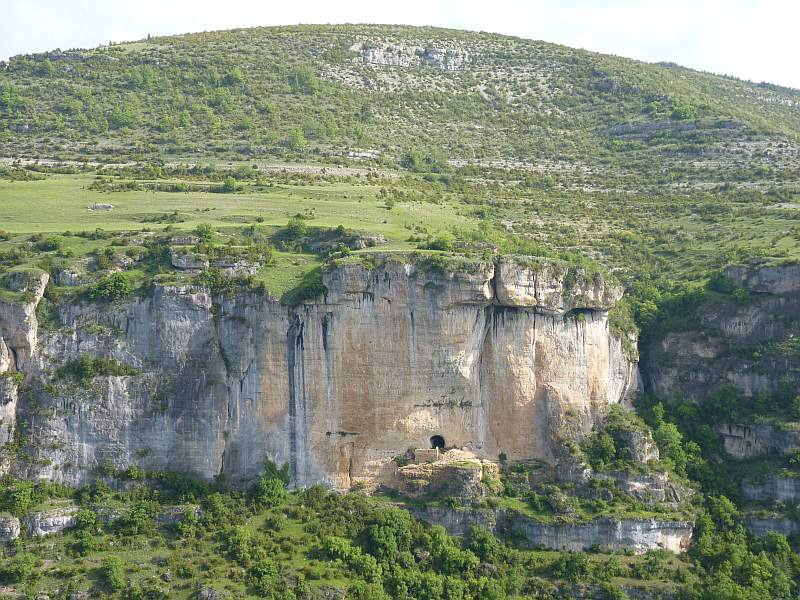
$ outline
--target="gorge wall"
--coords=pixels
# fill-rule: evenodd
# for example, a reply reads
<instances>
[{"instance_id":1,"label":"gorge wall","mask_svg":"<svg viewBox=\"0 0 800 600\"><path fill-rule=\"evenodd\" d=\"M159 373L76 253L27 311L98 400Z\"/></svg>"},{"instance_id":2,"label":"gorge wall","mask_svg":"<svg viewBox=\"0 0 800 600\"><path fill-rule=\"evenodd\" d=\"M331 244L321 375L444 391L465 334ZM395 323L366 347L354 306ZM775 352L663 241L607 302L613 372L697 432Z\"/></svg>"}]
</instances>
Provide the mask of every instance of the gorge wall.
<instances>
[{"instance_id":1,"label":"gorge wall","mask_svg":"<svg viewBox=\"0 0 800 600\"><path fill-rule=\"evenodd\" d=\"M566 438L581 437L614 404L637 390L637 363L625 354L620 337L608 331L608 312L622 292L596 276L552 262L503 259L442 269L392 259L372 268L359 263L345 264L324 273L325 298L287 308L264 292L244 291L218 297L197 286L155 286L151 293L112 304L71 300L57 303L57 326L46 329L37 324L36 307L46 285L46 275L23 290L24 300L0 300L0 407L5 441L16 440L17 453L7 455L3 468L19 475L76 484L90 480L100 464L182 471L208 479L220 477L235 485L261 473L265 457L288 465L297 486L322 482L341 489L359 483L375 487L395 470L392 458L412 447L429 447L431 436L441 435L448 446L464 447L493 461L503 452L510 460L538 459L556 467ZM136 375L96 377L76 382L58 369L84 353L113 359L138 370Z\"/></svg>"},{"instance_id":2,"label":"gorge wall","mask_svg":"<svg viewBox=\"0 0 800 600\"><path fill-rule=\"evenodd\" d=\"M800 390L800 359L792 342L800 335L800 265L761 266L752 264L730 266L723 272L726 279L742 293L738 299L731 295L710 299L696 307L692 325L680 331L674 331L653 340L642 349L642 370L646 389L661 398L668 399L677 396L693 399L704 399L725 386L731 386L744 396L771 395Z\"/></svg>"}]
</instances>

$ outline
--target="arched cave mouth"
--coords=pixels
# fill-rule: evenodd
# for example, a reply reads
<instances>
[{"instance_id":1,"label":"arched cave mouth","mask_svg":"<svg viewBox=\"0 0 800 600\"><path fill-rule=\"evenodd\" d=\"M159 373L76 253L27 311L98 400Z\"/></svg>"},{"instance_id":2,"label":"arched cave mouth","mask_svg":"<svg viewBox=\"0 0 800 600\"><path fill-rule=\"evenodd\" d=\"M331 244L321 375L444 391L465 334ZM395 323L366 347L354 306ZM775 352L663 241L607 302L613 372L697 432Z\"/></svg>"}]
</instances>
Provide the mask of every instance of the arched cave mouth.
<instances>
[{"instance_id":1,"label":"arched cave mouth","mask_svg":"<svg viewBox=\"0 0 800 600\"><path fill-rule=\"evenodd\" d=\"M445 449L445 439L440 435L435 435L430 438L431 448Z\"/></svg>"}]
</instances>

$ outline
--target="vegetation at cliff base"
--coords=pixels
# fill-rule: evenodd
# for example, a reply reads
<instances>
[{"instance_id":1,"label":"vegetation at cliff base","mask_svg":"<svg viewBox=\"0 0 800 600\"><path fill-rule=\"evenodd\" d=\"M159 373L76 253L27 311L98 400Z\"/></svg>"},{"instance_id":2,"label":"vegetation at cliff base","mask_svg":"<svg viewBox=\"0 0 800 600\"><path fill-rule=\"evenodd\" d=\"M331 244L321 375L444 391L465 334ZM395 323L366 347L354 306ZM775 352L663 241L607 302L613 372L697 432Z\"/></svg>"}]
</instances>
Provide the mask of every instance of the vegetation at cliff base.
<instances>
[{"instance_id":1,"label":"vegetation at cliff base","mask_svg":"<svg viewBox=\"0 0 800 600\"><path fill-rule=\"evenodd\" d=\"M41 592L114 598L196 598L213 592L225 598L313 599L345 594L347 598L424 600L515 599L554 599L571 597L577 585L602 598L623 599L641 589L696 600L790 598L800 564L782 536L768 536L764 541L748 542L734 505L723 498L710 498L708 510L701 516L698 542L688 557L655 550L643 555L565 552L517 549L513 537L501 539L477 526L460 539L450 536L440 527L427 527L384 498L332 493L318 486L290 493L285 490L287 472L269 465L264 474L247 491L235 492L167 473L146 473L137 469L110 470L95 483L75 490L50 484L4 479L0 507L20 517L38 511L67 511L76 519L73 527L54 537L40 538L24 535L14 542L14 553L0 560L0 581L33 596Z\"/></svg>"}]
</instances>

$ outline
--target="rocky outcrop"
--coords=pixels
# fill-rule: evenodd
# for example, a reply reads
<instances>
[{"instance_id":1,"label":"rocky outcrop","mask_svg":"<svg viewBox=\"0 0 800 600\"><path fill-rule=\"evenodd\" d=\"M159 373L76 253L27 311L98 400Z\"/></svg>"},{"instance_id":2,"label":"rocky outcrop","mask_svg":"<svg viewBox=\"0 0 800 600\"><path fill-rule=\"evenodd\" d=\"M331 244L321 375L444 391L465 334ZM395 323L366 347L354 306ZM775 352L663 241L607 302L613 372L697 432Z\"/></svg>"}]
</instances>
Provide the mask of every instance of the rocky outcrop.
<instances>
[{"instance_id":1,"label":"rocky outcrop","mask_svg":"<svg viewBox=\"0 0 800 600\"><path fill-rule=\"evenodd\" d=\"M89 281L89 277L85 274L70 269L58 270L54 275L54 283L59 286L77 286L86 285Z\"/></svg>"},{"instance_id":2,"label":"rocky outcrop","mask_svg":"<svg viewBox=\"0 0 800 600\"><path fill-rule=\"evenodd\" d=\"M262 265L258 262L243 260L218 260L213 262L214 267L219 268L223 274L229 277L250 277L256 275Z\"/></svg>"},{"instance_id":3,"label":"rocky outcrop","mask_svg":"<svg viewBox=\"0 0 800 600\"><path fill-rule=\"evenodd\" d=\"M19 295L19 299L8 299L0 296L0 337L6 349L6 360L1 362L8 362L7 370L16 371L25 371L36 349L38 338L38 325L35 312L39 301L43 294L49 278L46 273L30 273L26 272L9 275L9 288Z\"/></svg>"},{"instance_id":4,"label":"rocky outcrop","mask_svg":"<svg viewBox=\"0 0 800 600\"><path fill-rule=\"evenodd\" d=\"M196 600L227 600L230 598L230 594L226 592L216 590L212 588L203 586L193 595Z\"/></svg>"},{"instance_id":5,"label":"rocky outcrop","mask_svg":"<svg viewBox=\"0 0 800 600\"><path fill-rule=\"evenodd\" d=\"M763 482L758 483L750 481L742 483L742 493L745 498L752 501L767 501L793 503L800 501L800 478L796 478L775 476L770 476Z\"/></svg>"},{"instance_id":6,"label":"rocky outcrop","mask_svg":"<svg viewBox=\"0 0 800 600\"><path fill-rule=\"evenodd\" d=\"M800 392L800 359L792 352L770 351L770 345L800 337L800 287L798 281L799 265L766 266L746 265L727 268L724 279L732 286L738 286L742 293L724 298L715 298L696 307L691 315L694 326L688 330L671 332L649 342L642 350L642 368L646 387L660 398L668 399L677 395L697 399L708 397L725 386L732 386L745 396L786 393L786 389Z\"/></svg>"},{"instance_id":7,"label":"rocky outcrop","mask_svg":"<svg viewBox=\"0 0 800 600\"><path fill-rule=\"evenodd\" d=\"M73 527L77 524L77 520L78 508L74 506L67 506L34 512L27 515L23 520L23 525L30 537L40 537L58 533L66 529Z\"/></svg>"},{"instance_id":8,"label":"rocky outcrop","mask_svg":"<svg viewBox=\"0 0 800 600\"><path fill-rule=\"evenodd\" d=\"M172 266L180 270L199 271L209 267L209 260L206 255L197 253L183 248L176 249L172 248L170 251L170 258Z\"/></svg>"},{"instance_id":9,"label":"rocky outcrop","mask_svg":"<svg viewBox=\"0 0 800 600\"><path fill-rule=\"evenodd\" d=\"M779 534L790 537L800 532L800 525L795 521L786 517L778 516L747 515L744 520L745 527L752 535L763 538L770 532Z\"/></svg>"},{"instance_id":10,"label":"rocky outcrop","mask_svg":"<svg viewBox=\"0 0 800 600\"><path fill-rule=\"evenodd\" d=\"M725 451L734 458L743 459L774 453L785 455L790 455L800 448L800 430L780 427L773 425L756 425L750 426L722 424L715 429L723 438Z\"/></svg>"},{"instance_id":11,"label":"rocky outcrop","mask_svg":"<svg viewBox=\"0 0 800 600\"><path fill-rule=\"evenodd\" d=\"M649 429L629 429L615 432L617 436L629 453L631 461L640 465L646 465L651 461L658 461L660 457L658 448Z\"/></svg>"},{"instance_id":12,"label":"rocky outcrop","mask_svg":"<svg viewBox=\"0 0 800 600\"><path fill-rule=\"evenodd\" d=\"M181 505L168 507L156 516L156 522L161 525L176 525L185 519L189 513L198 516L201 514L200 507L193 505Z\"/></svg>"},{"instance_id":13,"label":"rocky outcrop","mask_svg":"<svg viewBox=\"0 0 800 600\"><path fill-rule=\"evenodd\" d=\"M685 501L693 495L693 490L670 479L668 474L658 472L642 474L625 473L615 471L607 473L598 473L593 476L597 479L613 480L619 490L650 506L661 506L675 510Z\"/></svg>"},{"instance_id":14,"label":"rocky outcrop","mask_svg":"<svg viewBox=\"0 0 800 600\"><path fill-rule=\"evenodd\" d=\"M21 529L20 521L15 517L8 515L0 515L0 542L9 542L14 540L20 535Z\"/></svg>"},{"instance_id":15,"label":"rocky outcrop","mask_svg":"<svg viewBox=\"0 0 800 600\"><path fill-rule=\"evenodd\" d=\"M409 496L420 496L442 494L453 497L480 497L499 490L500 484L499 467L497 463L480 459L470 452L455 449L445 452L434 460L420 460L420 452L416 452L415 463L397 468L392 487Z\"/></svg>"},{"instance_id":16,"label":"rocky outcrop","mask_svg":"<svg viewBox=\"0 0 800 600\"><path fill-rule=\"evenodd\" d=\"M36 308L43 295L49 278L46 273L40 272L23 271L6 274L6 285L15 293L16 299L0 296L0 472L6 472L9 467L9 458L2 449L13 437L18 410L19 387L30 367L31 360L37 350L38 338L38 324L36 316Z\"/></svg>"},{"instance_id":17,"label":"rocky outcrop","mask_svg":"<svg viewBox=\"0 0 800 600\"><path fill-rule=\"evenodd\" d=\"M496 292L499 303L506 306L523 307L535 307L541 310L559 313L565 313L577 310L609 310L622 296L622 289L607 282L601 275L555 261L531 258L525 260L506 257L498 260L496 276Z\"/></svg>"},{"instance_id":18,"label":"rocky outcrop","mask_svg":"<svg viewBox=\"0 0 800 600\"><path fill-rule=\"evenodd\" d=\"M358 53L360 60L366 63L378 66L410 67L415 66L431 66L446 71L460 71L468 65L469 55L464 49L454 47L449 48L426 47L404 44L376 43L359 43L352 44L349 51Z\"/></svg>"},{"instance_id":19,"label":"rocky outcrop","mask_svg":"<svg viewBox=\"0 0 800 600\"><path fill-rule=\"evenodd\" d=\"M391 479L396 468L392 459L410 448L428 447L432 436L443 436L447 447L465 448L481 460L495 460L503 452L510 461L535 459L556 466L565 440L584 436L612 405L636 391L636 367L608 326L607 309L618 292L599 279L556 267L542 267L532 288L535 306L508 299L525 297L516 282L527 280L505 263L496 272L492 262L409 262L389 260L374 269L352 261L324 273L325 296L291 309L259 291L241 291L222 298L194 286L155 286L151 295L115 304L65 303L58 306L62 329L36 332L33 304L2 330L27 332L13 337L15 348L24 348L18 340L28 340L26 393L21 395L14 411L18 422L26 422L27 461L14 464L16 474L74 484L91 480L98 465L108 462L120 468L135 464L144 469L178 469L210 480L221 475L234 485L260 474L264 458L289 465L293 482L299 486L320 482L343 489L361 481L369 487ZM55 377L58 367L83 353L107 357L134 368L139 375L96 377L86 385ZM29 392L37 397L36 405L27 401Z\"/></svg>"},{"instance_id":20,"label":"rocky outcrop","mask_svg":"<svg viewBox=\"0 0 800 600\"><path fill-rule=\"evenodd\" d=\"M774 266L760 266L756 263L746 265L734 265L725 269L725 275L737 285L755 293L783 294L790 294L800 292L800 264L790 264Z\"/></svg>"},{"instance_id":21,"label":"rocky outcrop","mask_svg":"<svg viewBox=\"0 0 800 600\"><path fill-rule=\"evenodd\" d=\"M685 552L690 543L693 527L690 521L674 521L651 519L640 520L630 519L600 519L580 524L541 524L517 515L505 525L512 535L522 537L527 540L530 547L541 547L572 551L583 551L594 548L610 551L630 551L640 555L650 550L662 549L677 553Z\"/></svg>"},{"instance_id":22,"label":"rocky outcrop","mask_svg":"<svg viewBox=\"0 0 800 600\"><path fill-rule=\"evenodd\" d=\"M477 525L492 531L512 536L521 545L532 548L544 548L571 551L584 551L595 548L611 551L631 551L640 555L650 550L663 549L676 553L682 553L687 549L691 540L693 525L690 521L646 519L618 519L604 518L581 523L542 523L515 511L458 509L435 506L426 506L412 511L418 517L432 524L443 525L452 535L466 535L472 526Z\"/></svg>"}]
</instances>

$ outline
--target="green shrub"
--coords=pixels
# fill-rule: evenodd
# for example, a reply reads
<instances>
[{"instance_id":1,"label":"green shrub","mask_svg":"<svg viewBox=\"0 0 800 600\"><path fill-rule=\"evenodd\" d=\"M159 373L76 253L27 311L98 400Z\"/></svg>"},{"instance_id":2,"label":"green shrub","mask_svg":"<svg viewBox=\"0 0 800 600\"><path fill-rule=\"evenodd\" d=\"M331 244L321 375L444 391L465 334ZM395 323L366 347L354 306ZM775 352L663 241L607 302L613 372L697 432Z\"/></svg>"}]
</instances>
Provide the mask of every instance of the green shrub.
<instances>
[{"instance_id":1,"label":"green shrub","mask_svg":"<svg viewBox=\"0 0 800 600\"><path fill-rule=\"evenodd\" d=\"M126 586L126 582L124 564L121 558L117 556L110 556L104 558L98 573L100 579L110 591L115 592L122 590Z\"/></svg>"},{"instance_id":2,"label":"green shrub","mask_svg":"<svg viewBox=\"0 0 800 600\"><path fill-rule=\"evenodd\" d=\"M211 224L205 223L201 223L196 226L193 231L196 236L201 240L207 243L213 242L215 234L215 229Z\"/></svg>"},{"instance_id":3,"label":"green shrub","mask_svg":"<svg viewBox=\"0 0 800 600\"><path fill-rule=\"evenodd\" d=\"M227 176L223 181L221 185L217 186L212 186L210 189L211 192L220 193L233 193L242 189L243 185L239 183L231 176Z\"/></svg>"},{"instance_id":4,"label":"green shrub","mask_svg":"<svg viewBox=\"0 0 800 600\"><path fill-rule=\"evenodd\" d=\"M160 513L160 506L157 501L148 499L143 499L134 504L128 512L118 519L115 525L116 529L125 534L134 535L151 532L155 525L154 519Z\"/></svg>"},{"instance_id":5,"label":"green shrub","mask_svg":"<svg viewBox=\"0 0 800 600\"><path fill-rule=\"evenodd\" d=\"M317 91L319 86L318 79L311 69L305 66L299 66L292 69L287 76L288 83L293 93L300 94L314 95Z\"/></svg>"},{"instance_id":6,"label":"green shrub","mask_svg":"<svg viewBox=\"0 0 800 600\"><path fill-rule=\"evenodd\" d=\"M281 505L287 497L287 492L283 481L282 480L264 475L259 480L253 493L254 499L258 504L266 508L273 508Z\"/></svg>"},{"instance_id":7,"label":"green shrub","mask_svg":"<svg viewBox=\"0 0 800 600\"><path fill-rule=\"evenodd\" d=\"M296 240L305 236L308 235L308 227L303 217L299 216L295 216L289 220L283 231L286 238L290 240Z\"/></svg>"},{"instance_id":8,"label":"green shrub","mask_svg":"<svg viewBox=\"0 0 800 600\"><path fill-rule=\"evenodd\" d=\"M584 446L583 449L591 466L596 470L603 471L607 469L615 459L617 452L613 437L607 431L600 431L590 437Z\"/></svg>"},{"instance_id":9,"label":"green shrub","mask_svg":"<svg viewBox=\"0 0 800 600\"><path fill-rule=\"evenodd\" d=\"M38 570L39 562L35 556L28 552L19 552L11 558L4 561L0 562L0 581L7 583L26 583L31 582L38 578L40 574Z\"/></svg>"},{"instance_id":10,"label":"green shrub","mask_svg":"<svg viewBox=\"0 0 800 600\"><path fill-rule=\"evenodd\" d=\"M555 577L565 579L572 583L577 583L589 581L592 576L592 565L589 559L585 554L569 552L561 555L554 563L551 570Z\"/></svg>"},{"instance_id":11,"label":"green shrub","mask_svg":"<svg viewBox=\"0 0 800 600\"><path fill-rule=\"evenodd\" d=\"M133 287L126 276L121 273L114 273L103 278L95 284L91 284L87 290L87 296L90 300L99 301L119 301L130 295L133 291Z\"/></svg>"},{"instance_id":12,"label":"green shrub","mask_svg":"<svg viewBox=\"0 0 800 600\"><path fill-rule=\"evenodd\" d=\"M36 250L44 252L57 251L62 247L62 239L55 237L49 237L45 239L37 242L34 246Z\"/></svg>"},{"instance_id":13,"label":"green shrub","mask_svg":"<svg viewBox=\"0 0 800 600\"><path fill-rule=\"evenodd\" d=\"M85 383L98 376L135 376L140 374L140 371L128 365L120 363L115 360L101 357L95 357L87 353L83 353L77 359L70 361L58 369L57 373L57 377L64 378L71 378Z\"/></svg>"}]
</instances>

